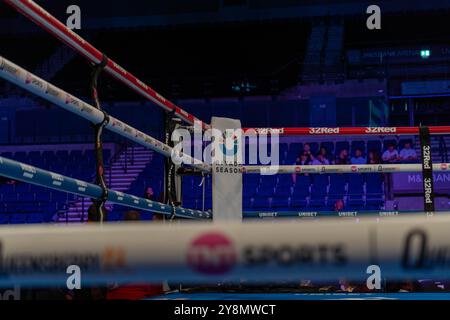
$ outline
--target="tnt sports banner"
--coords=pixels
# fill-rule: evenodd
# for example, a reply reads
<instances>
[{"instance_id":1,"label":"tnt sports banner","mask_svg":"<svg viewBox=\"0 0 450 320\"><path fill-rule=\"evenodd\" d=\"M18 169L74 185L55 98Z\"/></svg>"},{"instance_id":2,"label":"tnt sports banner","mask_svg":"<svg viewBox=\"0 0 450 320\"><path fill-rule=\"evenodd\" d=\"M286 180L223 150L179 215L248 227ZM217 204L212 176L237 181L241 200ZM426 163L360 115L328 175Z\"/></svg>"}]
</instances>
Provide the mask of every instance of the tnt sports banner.
<instances>
[{"instance_id":1,"label":"tnt sports banner","mask_svg":"<svg viewBox=\"0 0 450 320\"><path fill-rule=\"evenodd\" d=\"M213 130L213 152L212 175L212 183L213 221L242 221L242 190L243 186L242 175L242 145L241 122L237 120L225 118L213 117L211 123Z\"/></svg>"}]
</instances>

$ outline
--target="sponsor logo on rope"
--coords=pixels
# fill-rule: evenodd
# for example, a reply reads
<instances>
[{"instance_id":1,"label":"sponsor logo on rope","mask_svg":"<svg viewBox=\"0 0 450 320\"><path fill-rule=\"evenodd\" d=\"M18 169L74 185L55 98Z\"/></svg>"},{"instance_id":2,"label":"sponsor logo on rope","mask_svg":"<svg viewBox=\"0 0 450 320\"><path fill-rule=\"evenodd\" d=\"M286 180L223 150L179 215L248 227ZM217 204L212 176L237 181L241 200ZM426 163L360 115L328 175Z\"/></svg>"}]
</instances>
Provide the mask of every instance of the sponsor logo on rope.
<instances>
[{"instance_id":1,"label":"sponsor logo on rope","mask_svg":"<svg viewBox=\"0 0 450 320\"><path fill-rule=\"evenodd\" d=\"M52 180L52 184L57 186L61 186L64 181L63 175L62 177L61 175L54 173L50 173L53 181Z\"/></svg>"},{"instance_id":2,"label":"sponsor logo on rope","mask_svg":"<svg viewBox=\"0 0 450 320\"><path fill-rule=\"evenodd\" d=\"M235 265L237 260L237 255L233 243L229 237L219 232L210 232L199 236L192 241L187 252L187 261L190 267L195 271L202 274L211 275L218 275L227 273L231 271Z\"/></svg>"},{"instance_id":3,"label":"sponsor logo on rope","mask_svg":"<svg viewBox=\"0 0 450 320\"><path fill-rule=\"evenodd\" d=\"M85 192L88 186L88 184L86 182L75 179L75 183L76 181L78 191Z\"/></svg>"},{"instance_id":4,"label":"sponsor logo on rope","mask_svg":"<svg viewBox=\"0 0 450 320\"><path fill-rule=\"evenodd\" d=\"M266 135L276 134L279 135L284 133L284 128L256 128L254 130L257 134ZM251 130L245 132L245 134L251 134L253 130Z\"/></svg>"},{"instance_id":5,"label":"sponsor logo on rope","mask_svg":"<svg viewBox=\"0 0 450 320\"><path fill-rule=\"evenodd\" d=\"M13 75L17 75L19 73L19 69L17 68L13 65L3 59L3 63L0 67L3 70Z\"/></svg>"},{"instance_id":6,"label":"sponsor logo on rope","mask_svg":"<svg viewBox=\"0 0 450 320\"><path fill-rule=\"evenodd\" d=\"M404 247L402 259L402 267L407 270L415 270L426 269L430 270L438 268L442 268L446 270L450 269L450 243L447 245L432 246L429 235L424 229L414 229L407 233L404 242Z\"/></svg>"},{"instance_id":7,"label":"sponsor logo on rope","mask_svg":"<svg viewBox=\"0 0 450 320\"><path fill-rule=\"evenodd\" d=\"M338 267L346 265L349 259L346 251L346 246L340 243L334 244L302 244L298 245L287 243L285 245L273 246L269 244L253 245L246 246L243 250L243 256L244 264L250 267L272 265L274 264L281 267L290 267L295 265L320 266L333 266Z\"/></svg>"},{"instance_id":8,"label":"sponsor logo on rope","mask_svg":"<svg viewBox=\"0 0 450 320\"><path fill-rule=\"evenodd\" d=\"M50 84L47 85L46 94L47 94L55 98L61 98L61 93L63 92L52 85Z\"/></svg>"},{"instance_id":9,"label":"sponsor logo on rope","mask_svg":"<svg viewBox=\"0 0 450 320\"><path fill-rule=\"evenodd\" d=\"M117 191L115 191L115 192L117 196L117 200L119 201L123 201L124 199L124 193Z\"/></svg>"},{"instance_id":10,"label":"sponsor logo on rope","mask_svg":"<svg viewBox=\"0 0 450 320\"><path fill-rule=\"evenodd\" d=\"M336 127L337 128L330 128L320 127L318 128L309 128L309 134L337 134L340 132L340 128Z\"/></svg>"},{"instance_id":11,"label":"sponsor logo on rope","mask_svg":"<svg viewBox=\"0 0 450 320\"><path fill-rule=\"evenodd\" d=\"M123 131L132 135L133 133L134 128L133 130L133 128L127 125L124 125L123 130Z\"/></svg>"},{"instance_id":12,"label":"sponsor logo on rope","mask_svg":"<svg viewBox=\"0 0 450 320\"><path fill-rule=\"evenodd\" d=\"M25 83L27 84L34 85L42 89L45 89L44 83L36 77L29 73L27 73Z\"/></svg>"},{"instance_id":13,"label":"sponsor logo on rope","mask_svg":"<svg viewBox=\"0 0 450 320\"><path fill-rule=\"evenodd\" d=\"M17 252L13 250L4 251L4 244L0 241L0 274L12 275L50 274L60 273L62 278L66 275L67 266L76 265L80 267L84 272L89 271L100 271L104 272L113 271L126 267L126 252L123 248L117 247L106 247L102 250L98 252L37 252Z\"/></svg>"},{"instance_id":14,"label":"sponsor logo on rope","mask_svg":"<svg viewBox=\"0 0 450 320\"><path fill-rule=\"evenodd\" d=\"M441 170L448 170L448 165L446 163L442 163L441 166Z\"/></svg>"},{"instance_id":15,"label":"sponsor logo on rope","mask_svg":"<svg viewBox=\"0 0 450 320\"><path fill-rule=\"evenodd\" d=\"M121 66L116 63L113 63L113 66L118 70L124 75L127 75L127 71L121 67Z\"/></svg>"},{"instance_id":16,"label":"sponsor logo on rope","mask_svg":"<svg viewBox=\"0 0 450 320\"><path fill-rule=\"evenodd\" d=\"M395 127L367 127L365 131L365 133L369 134L378 133L395 133L397 132L397 128Z\"/></svg>"},{"instance_id":17,"label":"sponsor logo on rope","mask_svg":"<svg viewBox=\"0 0 450 320\"><path fill-rule=\"evenodd\" d=\"M25 164L21 163L20 166L23 172L23 176L26 178L33 179L35 174L37 173L37 169L32 166Z\"/></svg>"}]
</instances>

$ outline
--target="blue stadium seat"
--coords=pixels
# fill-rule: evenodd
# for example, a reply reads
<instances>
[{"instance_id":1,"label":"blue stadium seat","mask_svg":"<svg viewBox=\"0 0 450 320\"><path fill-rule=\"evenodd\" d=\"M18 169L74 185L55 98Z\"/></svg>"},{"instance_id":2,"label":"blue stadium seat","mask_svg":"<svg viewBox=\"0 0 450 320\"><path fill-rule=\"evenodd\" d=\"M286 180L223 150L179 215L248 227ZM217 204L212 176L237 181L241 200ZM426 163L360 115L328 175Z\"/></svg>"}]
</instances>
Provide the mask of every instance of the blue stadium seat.
<instances>
[{"instance_id":1,"label":"blue stadium seat","mask_svg":"<svg viewBox=\"0 0 450 320\"><path fill-rule=\"evenodd\" d=\"M290 196L292 191L291 188L293 188L289 185L278 185L275 190L275 195L281 197L286 197L286 198Z\"/></svg>"},{"instance_id":2,"label":"blue stadium seat","mask_svg":"<svg viewBox=\"0 0 450 320\"><path fill-rule=\"evenodd\" d=\"M23 224L27 222L27 215L22 213L18 213L16 214L12 214L10 219L10 223L13 224Z\"/></svg>"},{"instance_id":3,"label":"blue stadium seat","mask_svg":"<svg viewBox=\"0 0 450 320\"><path fill-rule=\"evenodd\" d=\"M329 202L334 201L339 199L343 199L346 193L346 189L345 189L347 181L345 175L341 174L334 174L330 175L330 186L328 196Z\"/></svg>"},{"instance_id":4,"label":"blue stadium seat","mask_svg":"<svg viewBox=\"0 0 450 320\"><path fill-rule=\"evenodd\" d=\"M249 196L244 195L243 198L243 210L247 210L245 211L251 210L252 206L252 198Z\"/></svg>"},{"instance_id":5,"label":"blue stadium seat","mask_svg":"<svg viewBox=\"0 0 450 320\"><path fill-rule=\"evenodd\" d=\"M326 200L324 195L314 194L312 192L311 197L309 202L309 206L314 208L318 208L323 207L326 205Z\"/></svg>"},{"instance_id":6,"label":"blue stadium seat","mask_svg":"<svg viewBox=\"0 0 450 320\"><path fill-rule=\"evenodd\" d=\"M0 155L1 156L5 158L12 159L13 159L13 156L11 152L2 152Z\"/></svg>"},{"instance_id":7,"label":"blue stadium seat","mask_svg":"<svg viewBox=\"0 0 450 320\"><path fill-rule=\"evenodd\" d=\"M153 220L153 214L150 212L142 212L141 215L141 220L145 221L149 221Z\"/></svg>"},{"instance_id":8,"label":"blue stadium seat","mask_svg":"<svg viewBox=\"0 0 450 320\"><path fill-rule=\"evenodd\" d=\"M10 215L9 214L1 213L0 214L0 224L8 224L10 219Z\"/></svg>"},{"instance_id":9,"label":"blue stadium seat","mask_svg":"<svg viewBox=\"0 0 450 320\"><path fill-rule=\"evenodd\" d=\"M17 161L21 162L28 163L27 156L26 152L25 152L19 151L21 152L16 152L14 155L14 159Z\"/></svg>"},{"instance_id":10,"label":"blue stadium seat","mask_svg":"<svg viewBox=\"0 0 450 320\"><path fill-rule=\"evenodd\" d=\"M28 214L27 217L27 223L40 223L47 222L44 219L44 215L40 213L35 213L33 214Z\"/></svg>"},{"instance_id":11,"label":"blue stadium seat","mask_svg":"<svg viewBox=\"0 0 450 320\"><path fill-rule=\"evenodd\" d=\"M282 196L276 196L278 197L273 197L271 201L271 206L273 209L282 210L286 210L289 206L288 201L288 197Z\"/></svg>"},{"instance_id":12,"label":"blue stadium seat","mask_svg":"<svg viewBox=\"0 0 450 320\"><path fill-rule=\"evenodd\" d=\"M300 210L304 209L307 205L307 199L305 198L295 197L297 196L293 195L290 200L290 207L295 210Z\"/></svg>"},{"instance_id":13,"label":"blue stadium seat","mask_svg":"<svg viewBox=\"0 0 450 320\"><path fill-rule=\"evenodd\" d=\"M350 174L349 177L348 190L348 194L351 195L362 195L364 192L364 187L363 189L364 184L363 177L361 174Z\"/></svg>"},{"instance_id":14,"label":"blue stadium seat","mask_svg":"<svg viewBox=\"0 0 450 320\"><path fill-rule=\"evenodd\" d=\"M258 197L258 196L254 198L253 205L253 209L262 210L268 210L270 209L269 200L267 197Z\"/></svg>"},{"instance_id":15,"label":"blue stadium seat","mask_svg":"<svg viewBox=\"0 0 450 320\"><path fill-rule=\"evenodd\" d=\"M51 192L45 191L40 191L42 192L37 192L35 195L35 201L38 202L47 202L51 201Z\"/></svg>"},{"instance_id":16,"label":"blue stadium seat","mask_svg":"<svg viewBox=\"0 0 450 320\"><path fill-rule=\"evenodd\" d=\"M279 186L289 186L289 187L293 185L293 182L292 175L284 174L279 176L278 185Z\"/></svg>"},{"instance_id":17,"label":"blue stadium seat","mask_svg":"<svg viewBox=\"0 0 450 320\"><path fill-rule=\"evenodd\" d=\"M364 208L365 203L364 202L363 195L361 194L356 194L354 195L349 195L348 198L347 202L347 206L357 210L362 210L360 209Z\"/></svg>"},{"instance_id":18,"label":"blue stadium seat","mask_svg":"<svg viewBox=\"0 0 450 320\"><path fill-rule=\"evenodd\" d=\"M288 152L289 147L287 143L280 143L279 146L280 161L284 161L286 159Z\"/></svg>"},{"instance_id":19,"label":"blue stadium seat","mask_svg":"<svg viewBox=\"0 0 450 320\"><path fill-rule=\"evenodd\" d=\"M260 187L264 188L271 187L273 188L277 183L278 176L276 175L263 175L262 177L261 175L261 180Z\"/></svg>"},{"instance_id":20,"label":"blue stadium seat","mask_svg":"<svg viewBox=\"0 0 450 320\"><path fill-rule=\"evenodd\" d=\"M258 188L257 195L257 196L262 197L272 197L274 193L274 187L272 186L267 186L265 187L261 186Z\"/></svg>"}]
</instances>

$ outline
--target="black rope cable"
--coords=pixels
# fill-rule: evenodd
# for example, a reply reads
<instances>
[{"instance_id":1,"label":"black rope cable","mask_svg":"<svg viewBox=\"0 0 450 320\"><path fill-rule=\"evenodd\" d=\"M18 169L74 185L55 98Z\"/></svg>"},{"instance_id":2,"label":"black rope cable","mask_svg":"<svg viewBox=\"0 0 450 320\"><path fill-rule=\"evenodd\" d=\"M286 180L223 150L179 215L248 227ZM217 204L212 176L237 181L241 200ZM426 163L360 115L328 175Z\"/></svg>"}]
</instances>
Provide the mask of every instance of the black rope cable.
<instances>
[{"instance_id":1,"label":"black rope cable","mask_svg":"<svg viewBox=\"0 0 450 320\"><path fill-rule=\"evenodd\" d=\"M176 198L175 181L175 164L169 156L165 161L165 166L166 182L165 199L165 203L169 204L172 208L172 213L168 220L172 221L175 217L175 208L177 204ZM173 111L165 114L165 144L173 148L173 141L171 140L171 136L176 126L175 116L175 112Z\"/></svg>"},{"instance_id":2,"label":"black rope cable","mask_svg":"<svg viewBox=\"0 0 450 320\"><path fill-rule=\"evenodd\" d=\"M95 143L96 169L96 178L95 183L102 188L102 195L100 200L92 199L93 202L97 211L99 222L103 222L105 218L105 204L108 197L108 188L104 176L104 169L103 148L102 137L103 129L110 119L109 115L102 109L98 94L98 79L101 73L107 65L108 59L104 54L102 60L99 64L94 65L90 84L91 94L94 102L94 106L99 110L103 112L104 116L103 121L98 124L94 124Z\"/></svg>"}]
</instances>

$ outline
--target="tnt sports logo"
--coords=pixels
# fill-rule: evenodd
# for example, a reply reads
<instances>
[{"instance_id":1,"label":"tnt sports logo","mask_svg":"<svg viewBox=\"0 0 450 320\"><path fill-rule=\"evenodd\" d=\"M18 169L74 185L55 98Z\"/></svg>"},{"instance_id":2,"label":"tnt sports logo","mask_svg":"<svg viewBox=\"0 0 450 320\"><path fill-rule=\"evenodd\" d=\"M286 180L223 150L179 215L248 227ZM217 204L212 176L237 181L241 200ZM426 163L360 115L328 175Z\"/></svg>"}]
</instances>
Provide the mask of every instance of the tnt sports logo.
<instances>
[{"instance_id":1,"label":"tnt sports logo","mask_svg":"<svg viewBox=\"0 0 450 320\"><path fill-rule=\"evenodd\" d=\"M446 163L442 163L441 165L441 169L444 170L448 170L448 165Z\"/></svg>"},{"instance_id":2,"label":"tnt sports logo","mask_svg":"<svg viewBox=\"0 0 450 320\"><path fill-rule=\"evenodd\" d=\"M187 257L188 263L193 270L200 273L208 275L219 275L224 274L232 270L236 262L237 258L235 250L232 241L227 237L221 233L211 232L202 235L196 238L191 244L188 250Z\"/></svg>"},{"instance_id":3,"label":"tnt sports logo","mask_svg":"<svg viewBox=\"0 0 450 320\"><path fill-rule=\"evenodd\" d=\"M355 166L351 166L351 171L353 172L357 172L358 170L359 169Z\"/></svg>"},{"instance_id":4,"label":"tnt sports logo","mask_svg":"<svg viewBox=\"0 0 450 320\"><path fill-rule=\"evenodd\" d=\"M237 155L238 150L238 146L239 140L237 136L234 131L235 130L226 130L223 133L219 142L220 148L222 152L222 154L228 157ZM231 148L227 147L231 144Z\"/></svg>"}]
</instances>

